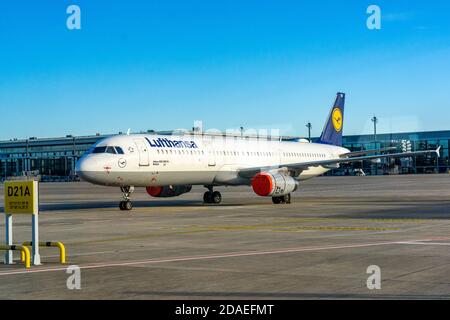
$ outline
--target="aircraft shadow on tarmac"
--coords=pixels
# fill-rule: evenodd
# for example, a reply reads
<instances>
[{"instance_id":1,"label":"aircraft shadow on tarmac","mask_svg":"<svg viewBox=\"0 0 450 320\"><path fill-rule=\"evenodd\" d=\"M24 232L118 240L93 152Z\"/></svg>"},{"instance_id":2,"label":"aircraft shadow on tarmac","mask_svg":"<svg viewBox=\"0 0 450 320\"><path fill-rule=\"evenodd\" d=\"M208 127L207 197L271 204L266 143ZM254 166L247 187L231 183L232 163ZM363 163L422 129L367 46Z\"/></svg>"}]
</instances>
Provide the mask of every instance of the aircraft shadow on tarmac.
<instances>
[{"instance_id":1,"label":"aircraft shadow on tarmac","mask_svg":"<svg viewBox=\"0 0 450 320\"><path fill-rule=\"evenodd\" d=\"M199 200L188 200L166 201L137 201L133 201L133 206L136 208L146 208L169 207L217 207L215 206L223 207L244 206L255 205L252 203L242 204L234 203L216 205L206 204ZM106 209L110 208L112 209L117 208L119 211L118 202L117 201L113 202L109 201L95 201L97 202L75 203L41 204L39 208L41 212L50 211L80 210L87 209ZM3 212L3 207L0 207L0 212Z\"/></svg>"},{"instance_id":2,"label":"aircraft shadow on tarmac","mask_svg":"<svg viewBox=\"0 0 450 320\"><path fill-rule=\"evenodd\" d=\"M403 204L397 206L393 208L379 209L381 208L372 207L370 211L359 212L333 215L332 217L336 218L359 219L436 219L443 220L450 219L450 201L441 201L432 203L407 205Z\"/></svg>"},{"instance_id":3,"label":"aircraft shadow on tarmac","mask_svg":"<svg viewBox=\"0 0 450 320\"><path fill-rule=\"evenodd\" d=\"M392 207L393 203L389 203L390 208L378 208L371 203L367 203L367 206L361 205L369 209L360 212L338 213L344 211L338 206L336 209L337 213L323 216L322 218L330 217L331 218L356 219L450 219L450 201L437 201L423 204L413 203L409 205L402 203ZM253 206L258 205L265 206L268 204L255 202L247 203L231 203L215 205L205 204L199 200L154 201L136 200L133 203L135 208L181 207L199 208L216 207L233 207L237 206L242 207ZM119 210L117 201L97 201L93 202L73 203L40 204L40 212L98 209L115 209ZM305 212L305 216L311 217L311 213ZM3 207L0 206L0 212L3 212ZM303 213L296 213L300 217ZM354 207L351 211L355 211Z\"/></svg>"}]
</instances>

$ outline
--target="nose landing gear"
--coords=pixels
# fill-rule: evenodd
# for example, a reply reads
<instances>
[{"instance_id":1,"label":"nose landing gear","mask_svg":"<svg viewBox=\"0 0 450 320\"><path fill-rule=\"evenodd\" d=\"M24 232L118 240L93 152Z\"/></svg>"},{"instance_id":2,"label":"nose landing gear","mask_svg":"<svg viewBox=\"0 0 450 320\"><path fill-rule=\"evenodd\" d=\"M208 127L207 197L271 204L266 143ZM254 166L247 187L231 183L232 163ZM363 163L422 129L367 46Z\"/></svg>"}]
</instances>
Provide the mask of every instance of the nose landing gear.
<instances>
[{"instance_id":1,"label":"nose landing gear","mask_svg":"<svg viewBox=\"0 0 450 320\"><path fill-rule=\"evenodd\" d=\"M121 201L119 204L119 206L120 210L124 211L128 211L132 210L133 206L132 202L130 201Z\"/></svg>"},{"instance_id":2,"label":"nose landing gear","mask_svg":"<svg viewBox=\"0 0 450 320\"><path fill-rule=\"evenodd\" d=\"M119 203L119 206L120 210L124 211L128 211L132 210L133 206L133 205L130 199L131 193L133 193L134 189L134 186L127 186L125 187L121 187L121 190L123 194L123 198L124 200Z\"/></svg>"}]
</instances>

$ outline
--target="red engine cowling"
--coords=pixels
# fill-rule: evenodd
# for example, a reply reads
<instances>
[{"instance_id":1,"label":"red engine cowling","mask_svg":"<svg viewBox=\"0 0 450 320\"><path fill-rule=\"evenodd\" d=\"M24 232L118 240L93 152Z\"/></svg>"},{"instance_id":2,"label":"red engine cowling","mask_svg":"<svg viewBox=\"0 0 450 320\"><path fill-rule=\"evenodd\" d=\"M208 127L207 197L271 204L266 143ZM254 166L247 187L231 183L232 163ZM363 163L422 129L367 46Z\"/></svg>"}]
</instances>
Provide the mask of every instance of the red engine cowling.
<instances>
[{"instance_id":1,"label":"red engine cowling","mask_svg":"<svg viewBox=\"0 0 450 320\"><path fill-rule=\"evenodd\" d=\"M150 196L155 197L173 197L178 196L182 194L187 193L191 191L192 187L191 185L181 185L177 186L160 186L152 187L154 186L146 187L147 192Z\"/></svg>"},{"instance_id":2,"label":"red engine cowling","mask_svg":"<svg viewBox=\"0 0 450 320\"><path fill-rule=\"evenodd\" d=\"M278 173L262 172L255 175L252 180L252 187L255 193L260 196L270 197L281 196L286 195L296 190L298 186L298 182L290 176Z\"/></svg>"}]
</instances>

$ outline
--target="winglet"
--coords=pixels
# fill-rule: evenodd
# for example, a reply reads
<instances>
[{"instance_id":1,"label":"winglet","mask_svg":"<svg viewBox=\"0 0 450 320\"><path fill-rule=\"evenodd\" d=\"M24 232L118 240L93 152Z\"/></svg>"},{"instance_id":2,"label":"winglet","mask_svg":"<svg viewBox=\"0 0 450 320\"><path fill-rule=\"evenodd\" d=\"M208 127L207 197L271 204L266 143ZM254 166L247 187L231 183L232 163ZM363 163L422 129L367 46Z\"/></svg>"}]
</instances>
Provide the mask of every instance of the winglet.
<instances>
[{"instance_id":1,"label":"winglet","mask_svg":"<svg viewBox=\"0 0 450 320\"><path fill-rule=\"evenodd\" d=\"M436 149L435 153L436 152L438 158L440 158L440 152L441 146L440 146Z\"/></svg>"}]
</instances>

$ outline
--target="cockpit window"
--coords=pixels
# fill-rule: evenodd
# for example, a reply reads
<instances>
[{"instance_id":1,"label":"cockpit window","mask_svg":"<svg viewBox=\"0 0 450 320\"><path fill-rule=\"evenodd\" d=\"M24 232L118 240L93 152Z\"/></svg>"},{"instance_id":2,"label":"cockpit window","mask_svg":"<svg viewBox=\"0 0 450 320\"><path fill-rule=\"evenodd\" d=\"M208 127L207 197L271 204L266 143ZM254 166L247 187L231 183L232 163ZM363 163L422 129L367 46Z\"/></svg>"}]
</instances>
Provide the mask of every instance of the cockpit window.
<instances>
[{"instance_id":1,"label":"cockpit window","mask_svg":"<svg viewBox=\"0 0 450 320\"><path fill-rule=\"evenodd\" d=\"M103 146L104 147L99 147L93 148L95 149L91 152L94 153L103 153L105 152L107 147Z\"/></svg>"},{"instance_id":2,"label":"cockpit window","mask_svg":"<svg viewBox=\"0 0 450 320\"><path fill-rule=\"evenodd\" d=\"M107 153L112 154L116 154L116 149L115 151L114 147L111 146L107 147L106 152Z\"/></svg>"},{"instance_id":3,"label":"cockpit window","mask_svg":"<svg viewBox=\"0 0 450 320\"><path fill-rule=\"evenodd\" d=\"M104 146L100 147L96 147L92 152L93 153L101 153L118 154L124 154L123 150L121 147L115 146Z\"/></svg>"}]
</instances>

